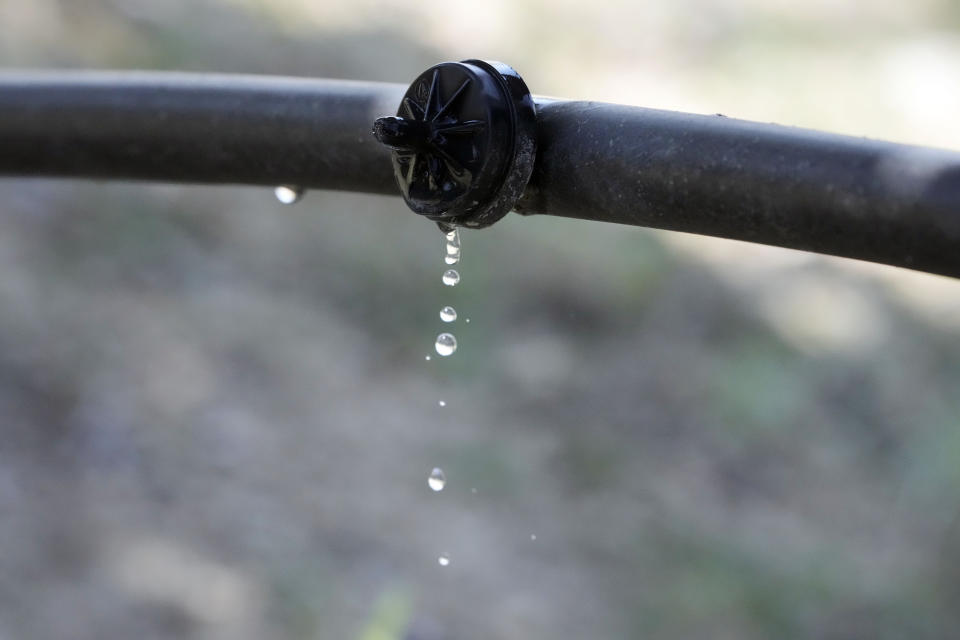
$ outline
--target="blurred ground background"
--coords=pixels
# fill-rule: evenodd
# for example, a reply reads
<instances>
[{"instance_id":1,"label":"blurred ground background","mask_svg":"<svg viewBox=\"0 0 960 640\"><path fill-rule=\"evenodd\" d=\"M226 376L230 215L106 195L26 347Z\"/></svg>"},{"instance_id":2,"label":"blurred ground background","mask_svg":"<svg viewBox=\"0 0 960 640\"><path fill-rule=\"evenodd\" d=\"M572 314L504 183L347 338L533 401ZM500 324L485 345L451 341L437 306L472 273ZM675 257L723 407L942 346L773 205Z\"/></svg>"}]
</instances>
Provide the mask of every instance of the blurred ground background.
<instances>
[{"instance_id":1,"label":"blurred ground background","mask_svg":"<svg viewBox=\"0 0 960 640\"><path fill-rule=\"evenodd\" d=\"M942 278L743 244L569 220L512 216L488 231L465 233L461 286L442 288L442 236L395 199L313 192L294 208L278 205L267 190L7 179L0 189L0 638L353 638L364 640L619 638L951 638L960 620L960 284ZM503 59L519 69L535 92L714 113L960 149L960 7L953 0L580 2L491 0L484 3L274 0L30 0L0 0L0 65L7 67L107 67L267 73L407 82L435 61L473 57ZM452 358L427 360L444 303L457 306L460 349ZM447 471L447 490L434 495L425 482L434 465Z\"/></svg>"}]
</instances>

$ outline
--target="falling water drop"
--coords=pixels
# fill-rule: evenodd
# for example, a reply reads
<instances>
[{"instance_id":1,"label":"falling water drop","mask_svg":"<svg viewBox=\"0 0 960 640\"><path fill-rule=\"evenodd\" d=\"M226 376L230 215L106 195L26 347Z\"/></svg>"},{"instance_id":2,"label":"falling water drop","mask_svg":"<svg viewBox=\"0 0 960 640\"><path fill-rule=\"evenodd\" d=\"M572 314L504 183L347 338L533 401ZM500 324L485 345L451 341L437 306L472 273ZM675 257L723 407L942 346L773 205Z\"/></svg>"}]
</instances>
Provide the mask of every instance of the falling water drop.
<instances>
[{"instance_id":1,"label":"falling water drop","mask_svg":"<svg viewBox=\"0 0 960 640\"><path fill-rule=\"evenodd\" d=\"M449 333L442 333L437 336L435 344L435 349L438 354L442 356L449 356L455 352L457 348L457 342L455 336Z\"/></svg>"},{"instance_id":2,"label":"falling water drop","mask_svg":"<svg viewBox=\"0 0 960 640\"><path fill-rule=\"evenodd\" d=\"M428 478L428 484L431 489L436 492L442 491L445 485L446 481L445 475L442 469L436 466L432 471Z\"/></svg>"},{"instance_id":3,"label":"falling water drop","mask_svg":"<svg viewBox=\"0 0 960 640\"><path fill-rule=\"evenodd\" d=\"M429 361L431 360L431 356L429 354L425 356L425 361Z\"/></svg>"},{"instance_id":4,"label":"falling water drop","mask_svg":"<svg viewBox=\"0 0 960 640\"><path fill-rule=\"evenodd\" d=\"M536 541L537 539L537 538L536 534L530 534L530 540L532 541Z\"/></svg>"},{"instance_id":5,"label":"falling water drop","mask_svg":"<svg viewBox=\"0 0 960 640\"><path fill-rule=\"evenodd\" d=\"M446 239L444 260L446 264L451 265L458 263L461 257L461 245L459 233L458 229L455 229L445 234Z\"/></svg>"},{"instance_id":6,"label":"falling water drop","mask_svg":"<svg viewBox=\"0 0 960 640\"><path fill-rule=\"evenodd\" d=\"M454 286L458 284L460 280L460 275L457 271L453 269L449 269L444 272L442 276L442 281L444 285L450 286Z\"/></svg>"},{"instance_id":7,"label":"falling water drop","mask_svg":"<svg viewBox=\"0 0 960 640\"><path fill-rule=\"evenodd\" d=\"M297 186L282 185L275 188L274 193L276 198L280 203L290 205L299 201L302 197L304 193L304 188Z\"/></svg>"},{"instance_id":8,"label":"falling water drop","mask_svg":"<svg viewBox=\"0 0 960 640\"><path fill-rule=\"evenodd\" d=\"M442 321L447 323L455 321L457 318L457 312L453 307L449 306L445 306L440 310L439 314Z\"/></svg>"},{"instance_id":9,"label":"falling water drop","mask_svg":"<svg viewBox=\"0 0 960 640\"><path fill-rule=\"evenodd\" d=\"M465 323L470 323L471 321L471 319L470 318L466 318L465 321Z\"/></svg>"},{"instance_id":10,"label":"falling water drop","mask_svg":"<svg viewBox=\"0 0 960 640\"><path fill-rule=\"evenodd\" d=\"M438 402L438 406L442 408L447 406L445 405L447 405L446 401L442 400L439 400Z\"/></svg>"},{"instance_id":11,"label":"falling water drop","mask_svg":"<svg viewBox=\"0 0 960 640\"><path fill-rule=\"evenodd\" d=\"M445 567L450 565L450 559L449 554L444 552L439 555L438 560L439 565Z\"/></svg>"}]
</instances>

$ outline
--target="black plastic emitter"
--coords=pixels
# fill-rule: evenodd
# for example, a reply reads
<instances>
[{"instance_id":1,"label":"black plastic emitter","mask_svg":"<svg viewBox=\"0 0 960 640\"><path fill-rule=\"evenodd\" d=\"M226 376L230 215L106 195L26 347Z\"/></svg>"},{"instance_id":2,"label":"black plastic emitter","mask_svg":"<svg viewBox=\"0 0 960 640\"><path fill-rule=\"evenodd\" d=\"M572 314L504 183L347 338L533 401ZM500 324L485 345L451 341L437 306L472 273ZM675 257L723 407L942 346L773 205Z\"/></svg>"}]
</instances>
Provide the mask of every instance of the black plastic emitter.
<instances>
[{"instance_id":1,"label":"black plastic emitter","mask_svg":"<svg viewBox=\"0 0 960 640\"><path fill-rule=\"evenodd\" d=\"M415 79L401 101L397 115L377 118L373 131L378 140L390 149L396 181L406 203L414 211L442 224L479 228L488 226L499 220L513 208L530 179L534 164L536 141L536 112L532 96L518 73L503 63L468 60L460 63L442 63L429 69Z\"/></svg>"}]
</instances>

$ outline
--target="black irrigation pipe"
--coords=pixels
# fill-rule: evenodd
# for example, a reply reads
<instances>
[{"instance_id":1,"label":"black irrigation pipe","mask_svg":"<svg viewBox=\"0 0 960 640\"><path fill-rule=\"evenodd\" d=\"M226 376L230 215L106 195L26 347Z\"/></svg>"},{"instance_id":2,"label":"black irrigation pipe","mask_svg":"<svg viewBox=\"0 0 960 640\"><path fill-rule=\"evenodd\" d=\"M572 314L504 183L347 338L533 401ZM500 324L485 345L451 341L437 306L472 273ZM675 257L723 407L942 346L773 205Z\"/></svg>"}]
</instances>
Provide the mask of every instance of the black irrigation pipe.
<instances>
[{"instance_id":1,"label":"black irrigation pipe","mask_svg":"<svg viewBox=\"0 0 960 640\"><path fill-rule=\"evenodd\" d=\"M1 72L0 77L0 174L27 176L59 176L219 184L289 185L388 194L397 193L387 152L370 134L374 118L395 110L405 86L332 80L147 72Z\"/></svg>"},{"instance_id":2,"label":"black irrigation pipe","mask_svg":"<svg viewBox=\"0 0 960 640\"><path fill-rule=\"evenodd\" d=\"M960 153L828 134L717 116L692 115L608 104L536 98L536 157L530 182L516 206L518 212L556 215L683 231L836 255L960 277ZM0 175L160 180L173 182L289 185L396 195L390 151L379 144L370 129L375 117L396 113L405 85L326 80L141 72L4 72L0 74Z\"/></svg>"}]
</instances>

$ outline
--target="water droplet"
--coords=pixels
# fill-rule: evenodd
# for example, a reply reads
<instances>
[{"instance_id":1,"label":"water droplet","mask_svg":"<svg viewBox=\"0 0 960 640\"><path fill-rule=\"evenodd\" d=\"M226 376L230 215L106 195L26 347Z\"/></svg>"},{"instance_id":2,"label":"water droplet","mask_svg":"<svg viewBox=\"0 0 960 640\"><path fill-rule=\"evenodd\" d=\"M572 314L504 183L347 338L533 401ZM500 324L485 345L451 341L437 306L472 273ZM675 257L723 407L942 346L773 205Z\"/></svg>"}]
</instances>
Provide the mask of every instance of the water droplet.
<instances>
[{"instance_id":1,"label":"water droplet","mask_svg":"<svg viewBox=\"0 0 960 640\"><path fill-rule=\"evenodd\" d=\"M442 400L438 401L438 405L441 407L446 407L447 403L445 402L447 401Z\"/></svg>"},{"instance_id":2,"label":"water droplet","mask_svg":"<svg viewBox=\"0 0 960 640\"><path fill-rule=\"evenodd\" d=\"M289 205L295 203L301 199L304 193L304 188L296 186L281 185L281 186L276 187L274 193L276 198L280 203Z\"/></svg>"},{"instance_id":3,"label":"water droplet","mask_svg":"<svg viewBox=\"0 0 960 640\"><path fill-rule=\"evenodd\" d=\"M465 321L465 323L470 323L471 321L471 319L470 318L466 318Z\"/></svg>"},{"instance_id":4,"label":"water droplet","mask_svg":"<svg viewBox=\"0 0 960 640\"><path fill-rule=\"evenodd\" d=\"M438 560L439 565L445 567L450 565L450 559L449 554L444 552L439 555Z\"/></svg>"},{"instance_id":5,"label":"water droplet","mask_svg":"<svg viewBox=\"0 0 960 640\"><path fill-rule=\"evenodd\" d=\"M449 356L455 352L457 348L457 342L455 336L449 333L442 333L437 336L435 347L437 353L442 356Z\"/></svg>"},{"instance_id":6,"label":"water droplet","mask_svg":"<svg viewBox=\"0 0 960 640\"><path fill-rule=\"evenodd\" d=\"M461 255L461 243L458 229L455 229L445 234L446 241L445 246L445 253L444 260L446 264L451 265L459 262Z\"/></svg>"},{"instance_id":7,"label":"water droplet","mask_svg":"<svg viewBox=\"0 0 960 640\"><path fill-rule=\"evenodd\" d=\"M446 306L441 309L439 314L442 321L447 323L455 321L457 318L457 312L452 306Z\"/></svg>"},{"instance_id":8,"label":"water droplet","mask_svg":"<svg viewBox=\"0 0 960 640\"><path fill-rule=\"evenodd\" d=\"M438 467L433 469L428 478L428 484L431 489L436 492L443 490L446 482L445 474L441 468Z\"/></svg>"},{"instance_id":9,"label":"water droplet","mask_svg":"<svg viewBox=\"0 0 960 640\"><path fill-rule=\"evenodd\" d=\"M530 534L530 540L532 541L536 541L537 539L537 538L536 534Z\"/></svg>"},{"instance_id":10,"label":"water droplet","mask_svg":"<svg viewBox=\"0 0 960 640\"><path fill-rule=\"evenodd\" d=\"M444 272L442 276L442 280L444 285L450 286L454 286L459 283L460 279L460 275L457 271L453 269L449 269Z\"/></svg>"},{"instance_id":11,"label":"water droplet","mask_svg":"<svg viewBox=\"0 0 960 640\"><path fill-rule=\"evenodd\" d=\"M429 361L431 360L431 356L429 354L425 356L425 361Z\"/></svg>"}]
</instances>

